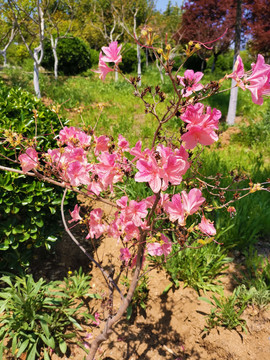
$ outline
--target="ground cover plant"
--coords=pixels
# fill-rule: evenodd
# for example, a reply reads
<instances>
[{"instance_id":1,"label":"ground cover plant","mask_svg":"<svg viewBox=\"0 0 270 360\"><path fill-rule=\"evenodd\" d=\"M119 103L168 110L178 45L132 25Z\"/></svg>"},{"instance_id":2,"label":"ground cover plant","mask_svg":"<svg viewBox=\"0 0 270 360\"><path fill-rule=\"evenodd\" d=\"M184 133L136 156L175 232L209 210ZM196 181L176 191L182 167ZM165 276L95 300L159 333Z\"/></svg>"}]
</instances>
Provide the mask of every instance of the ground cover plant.
<instances>
[{"instance_id":1,"label":"ground cover plant","mask_svg":"<svg viewBox=\"0 0 270 360\"><path fill-rule=\"evenodd\" d=\"M58 136L57 146L47 151L41 151L23 140L19 142L18 160L22 167L21 174L37 176L41 179L56 184L65 189L61 204L61 215L66 230L75 243L79 246L88 258L98 266L107 282L110 295L106 304L107 316L103 321L105 325L103 332L92 341L87 359L93 359L100 344L108 338L114 325L130 306L140 278L145 275L143 271L144 257L148 255L168 261L173 257L172 246L179 246L179 251L186 249L203 249L207 244L219 241L216 229L210 218L214 209L226 208L233 213L232 205L236 199L224 200L224 196L218 193L217 205L206 203L207 192L230 190L231 186L222 187L221 175L217 174L207 181L200 179L198 170L201 153L204 147L212 144L218 140L217 130L221 113L218 109L203 105L200 101L219 92L223 80L205 85L200 83L203 73L188 70L181 76L173 74L169 58L171 48L168 43L165 49L158 50L160 60L167 71L174 90L174 97L167 96L159 86L138 88L139 79L133 77L126 80L133 89L135 97L141 100L147 113L151 114L156 124L155 130L149 148L143 147L140 140L132 147L120 133L116 139L107 134L96 136L94 127L83 130L73 127L63 127ZM65 198L68 190L101 202L112 207L111 216L107 216L103 208L95 207L84 213L77 204L71 214L70 223L77 222L85 224L88 229L88 237L94 244L102 236L110 236L122 244L119 256L121 264L115 275L115 269L107 271L79 244L66 223L64 207ZM237 79L239 86L251 92L255 103L262 104L263 96L269 92L270 67L264 63L263 57L259 55L251 74L244 73L241 57L232 74L225 76ZM103 81L108 72L119 71L118 65L121 61L121 46L113 42L100 53L98 74ZM139 194L133 191L134 195L129 195L123 185L131 181L144 185L151 195L137 198ZM163 125L176 118L180 118L182 122L178 133L168 135ZM252 183L236 198L240 199L258 190L269 192L262 182L258 184ZM132 273L127 293L120 289L118 281L124 271ZM209 273L214 278L226 261L221 250L219 263L209 266ZM191 42L187 45L186 56L188 57L200 48L200 44ZM120 305L116 311L113 306L114 292L119 293ZM205 288L199 276L198 277L199 288ZM239 181L235 176L232 182L232 186ZM106 63L114 63L114 68L109 67ZM212 179L216 185L211 184Z\"/></svg>"},{"instance_id":2,"label":"ground cover plant","mask_svg":"<svg viewBox=\"0 0 270 360\"><path fill-rule=\"evenodd\" d=\"M45 360L50 358L53 352L60 354L65 354L68 350L67 340L76 337L76 330L82 330L80 323L91 320L91 322L95 321L94 315L82 312L82 308L86 299L96 298L100 298L99 295L89 293L90 276L83 276L81 270L64 279L64 286L59 287L59 282L57 281L47 283L41 277L36 283L31 275L26 275L21 277L6 275L1 278L1 286L5 285L0 292L0 318L1 322L0 329L0 355L3 359L5 348L11 348L12 355L19 359L23 353L27 354L27 360L35 359L41 355Z\"/></svg>"}]
</instances>

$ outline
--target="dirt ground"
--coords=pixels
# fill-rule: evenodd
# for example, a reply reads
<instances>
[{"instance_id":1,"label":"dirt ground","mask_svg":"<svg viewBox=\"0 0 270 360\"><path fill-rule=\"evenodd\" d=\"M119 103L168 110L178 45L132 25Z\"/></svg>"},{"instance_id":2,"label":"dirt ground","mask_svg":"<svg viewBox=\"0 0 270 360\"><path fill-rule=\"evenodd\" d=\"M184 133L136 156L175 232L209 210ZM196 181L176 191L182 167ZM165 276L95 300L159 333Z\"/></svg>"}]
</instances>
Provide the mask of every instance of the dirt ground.
<instances>
[{"instance_id":1,"label":"dirt ground","mask_svg":"<svg viewBox=\"0 0 270 360\"><path fill-rule=\"evenodd\" d=\"M270 310L259 311L251 307L246 310L242 317L247 321L247 333L234 330L230 331L224 328L213 329L208 333L204 331L206 323L206 316L210 311L211 305L198 299L198 293L190 288L183 288L183 284L177 289L171 290L163 295L163 291L170 282L164 271L153 269L149 274L149 299L145 314L138 313L136 318L129 322L124 318L114 327L113 333L108 341L102 344L95 360L162 360L188 360L266 360L270 359ZM71 264L82 262L81 255L66 236L56 254L56 261L58 265ZM117 243L112 239L103 240L97 250L99 258L104 266L110 265L113 258L118 257L119 251ZM93 266L91 273L93 277L91 283L93 292L101 293L106 298L107 294L103 278L99 270ZM75 343L71 345L71 353L61 358L53 354L52 360L64 360L68 359L83 360L86 353ZM232 264L223 280L225 293L229 294L232 290L232 274L237 271L237 265ZM81 339L85 339L88 332L95 337L105 324L101 321L100 327L85 328L85 333L81 333ZM94 304L94 311L100 312L100 319L104 320L105 312L100 300ZM69 270L71 265L66 265L59 273ZM115 310L119 301L117 295L113 306ZM84 270L88 267L86 260Z\"/></svg>"}]
</instances>

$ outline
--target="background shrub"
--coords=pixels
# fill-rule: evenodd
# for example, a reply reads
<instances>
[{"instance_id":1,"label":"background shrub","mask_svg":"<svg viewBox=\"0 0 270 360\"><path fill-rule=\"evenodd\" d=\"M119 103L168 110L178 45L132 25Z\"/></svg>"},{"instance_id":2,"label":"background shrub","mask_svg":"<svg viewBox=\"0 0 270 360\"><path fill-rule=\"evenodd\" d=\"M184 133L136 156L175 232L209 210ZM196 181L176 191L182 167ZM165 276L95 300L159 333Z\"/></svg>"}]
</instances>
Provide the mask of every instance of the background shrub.
<instances>
[{"instance_id":1,"label":"background shrub","mask_svg":"<svg viewBox=\"0 0 270 360\"><path fill-rule=\"evenodd\" d=\"M28 265L33 248L43 246L49 249L59 236L59 206L61 202L62 193L61 189L52 186L41 182L36 179L13 173L1 171L0 182L0 264L2 269L7 266L10 271L20 265L24 266ZM30 138L35 137L35 128L37 128L37 135L36 139L37 151L46 150L56 145L55 136L61 128L57 114L50 110L32 95L20 89L10 89L1 82L0 85L0 153L15 160L21 150L19 146L15 148L6 142L3 134L6 129ZM0 158L0 164L7 167L9 163L4 158ZM38 114L35 127L34 108ZM14 162L13 167L20 169L19 165ZM64 124L68 121L61 120Z\"/></svg>"},{"instance_id":2,"label":"background shrub","mask_svg":"<svg viewBox=\"0 0 270 360\"><path fill-rule=\"evenodd\" d=\"M137 70L137 65L138 61L137 60L137 51L135 46L129 43L125 44L123 51L122 60L123 61L119 64L119 68L124 72L127 73L136 72ZM145 66L146 58L144 51L141 51L141 60L142 70Z\"/></svg>"},{"instance_id":3,"label":"background shrub","mask_svg":"<svg viewBox=\"0 0 270 360\"><path fill-rule=\"evenodd\" d=\"M68 37L59 40L57 48L58 61L59 61L58 67L59 73L66 75L75 75L80 73L86 70L92 66L90 50L88 46L84 42L78 38L72 37ZM44 46L44 57L42 62L42 66L49 71L53 71L54 67L54 59L52 50L51 45L49 41L45 41Z\"/></svg>"},{"instance_id":4,"label":"background shrub","mask_svg":"<svg viewBox=\"0 0 270 360\"><path fill-rule=\"evenodd\" d=\"M99 61L99 51L98 51L94 49L90 49L91 60L92 66L98 65Z\"/></svg>"}]
</instances>

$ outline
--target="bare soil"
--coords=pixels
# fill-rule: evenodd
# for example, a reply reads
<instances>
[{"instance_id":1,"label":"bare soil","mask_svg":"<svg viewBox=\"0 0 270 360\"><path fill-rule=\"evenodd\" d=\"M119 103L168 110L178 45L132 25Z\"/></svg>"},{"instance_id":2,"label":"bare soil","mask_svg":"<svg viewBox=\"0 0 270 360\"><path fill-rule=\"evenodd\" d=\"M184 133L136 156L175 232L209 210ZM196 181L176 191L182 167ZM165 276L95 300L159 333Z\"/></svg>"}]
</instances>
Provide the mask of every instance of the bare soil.
<instances>
[{"instance_id":1,"label":"bare soil","mask_svg":"<svg viewBox=\"0 0 270 360\"><path fill-rule=\"evenodd\" d=\"M137 316L128 321L125 317L114 327L113 333L108 341L102 344L95 360L138 360L159 360L163 359L170 360L232 360L270 360L270 311L249 307L242 316L246 321L248 332L244 333L239 329L230 331L221 327L213 329L209 332L204 331L206 323L206 316L210 311L211 305L198 299L198 293L190 288L183 288L183 284L177 289L172 289L164 295L164 290L171 281L163 270L153 269L149 274L149 299L145 313L138 311ZM89 265L74 246L69 238L65 237L55 255L57 264L62 266L57 276L60 267L53 264L54 270L50 267L50 274L58 278L70 269L74 269L74 265L84 264L84 271ZM112 238L101 241L97 250L97 255L103 266L108 267L118 258L120 244L116 243ZM98 268L94 267L90 270L93 277L91 284L91 292L97 292L103 295L103 299L107 299L108 293L103 277ZM239 271L239 264L232 264L226 274L222 279L225 293L230 294L234 288L233 275ZM71 351L68 355L61 358L53 354L52 360L62 360L69 359L80 360L84 359L85 353L76 343L71 344ZM78 333L78 340L92 342L84 338L88 335L95 337L104 326L105 322L101 321L100 327L90 327L84 326L85 332ZM94 311L99 312L101 320L105 319L107 312L104 302L98 301L94 303L90 301ZM114 311L116 310L120 300L115 293ZM210 294L205 295L210 298ZM116 275L118 270L116 266Z\"/></svg>"}]
</instances>

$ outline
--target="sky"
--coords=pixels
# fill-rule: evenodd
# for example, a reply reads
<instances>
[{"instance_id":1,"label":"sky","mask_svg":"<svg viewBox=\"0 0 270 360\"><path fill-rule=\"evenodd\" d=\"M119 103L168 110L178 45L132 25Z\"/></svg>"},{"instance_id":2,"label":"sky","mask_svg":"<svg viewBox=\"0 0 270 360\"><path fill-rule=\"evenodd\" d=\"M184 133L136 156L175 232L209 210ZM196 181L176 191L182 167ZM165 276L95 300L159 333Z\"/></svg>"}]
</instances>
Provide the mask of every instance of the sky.
<instances>
[{"instance_id":1,"label":"sky","mask_svg":"<svg viewBox=\"0 0 270 360\"><path fill-rule=\"evenodd\" d=\"M169 0L156 0L156 6L157 10L161 11L162 13L166 8ZM171 0L172 5L176 5L175 4L179 6L179 8L182 4L182 1L184 0Z\"/></svg>"}]
</instances>

